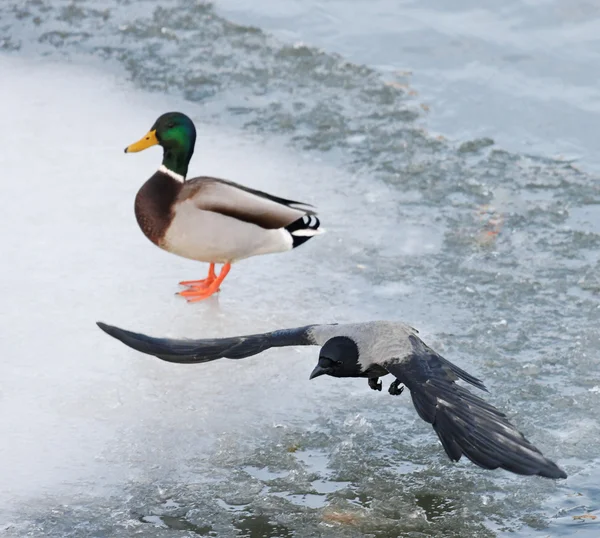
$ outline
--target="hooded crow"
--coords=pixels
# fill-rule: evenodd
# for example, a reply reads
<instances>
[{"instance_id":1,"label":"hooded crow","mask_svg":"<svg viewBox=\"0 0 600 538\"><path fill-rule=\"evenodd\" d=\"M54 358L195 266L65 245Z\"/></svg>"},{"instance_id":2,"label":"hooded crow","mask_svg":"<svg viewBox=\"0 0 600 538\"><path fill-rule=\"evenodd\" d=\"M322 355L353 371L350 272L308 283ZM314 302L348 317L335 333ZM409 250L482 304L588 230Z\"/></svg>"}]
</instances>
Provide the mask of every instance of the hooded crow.
<instances>
[{"instance_id":1,"label":"hooded crow","mask_svg":"<svg viewBox=\"0 0 600 538\"><path fill-rule=\"evenodd\" d=\"M456 382L461 380L487 392L481 381L445 359L430 348L418 337L415 329L398 322L375 321L353 324L313 325L258 334L225 338L196 340L155 338L98 322L101 329L130 347L169 362L187 364L208 362L222 358L239 359L254 355L273 347L317 345L321 347L318 363L310 375L310 379L323 375L338 377L365 377L373 390L381 390L380 377L390 374L396 378L389 388L390 395L400 395L405 385L410 392L414 406L422 419L432 425L450 459L457 462L463 455L478 466L487 469L501 468L522 475L535 475L555 479L567 477L566 473L553 462L548 459L511 424L503 413Z\"/></svg>"}]
</instances>

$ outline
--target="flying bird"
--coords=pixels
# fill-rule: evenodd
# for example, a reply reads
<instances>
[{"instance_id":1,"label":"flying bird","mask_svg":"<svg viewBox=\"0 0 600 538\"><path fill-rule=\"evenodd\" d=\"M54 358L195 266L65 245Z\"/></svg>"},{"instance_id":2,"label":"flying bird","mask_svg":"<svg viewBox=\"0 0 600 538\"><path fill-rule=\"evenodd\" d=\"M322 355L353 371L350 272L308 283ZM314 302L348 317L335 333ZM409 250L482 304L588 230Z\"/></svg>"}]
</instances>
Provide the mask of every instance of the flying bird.
<instances>
[{"instance_id":1,"label":"flying bird","mask_svg":"<svg viewBox=\"0 0 600 538\"><path fill-rule=\"evenodd\" d=\"M504 414L456 382L460 380L488 392L481 381L445 359L425 344L417 335L416 330L400 322L375 321L365 323L349 324L313 325L258 334L225 338L188 340L150 337L98 322L98 326L108 334L134 349L172 363L191 364L209 362L222 358L239 359L255 355L273 347L301 346L316 345L321 346L318 362L310 375L310 379L325 375L336 377L365 377L371 389L381 391L382 383L378 380L389 373L395 378L388 389L391 395L400 395L405 387L409 390L418 415L433 426L445 451L451 460L458 461L463 455L477 465L486 469L502 468L520 475L536 475L555 479L567 477L566 473L546 457L509 422Z\"/></svg>"},{"instance_id":2,"label":"flying bird","mask_svg":"<svg viewBox=\"0 0 600 538\"><path fill-rule=\"evenodd\" d=\"M205 279L179 282L186 289L178 293L190 302L196 302L211 296L217 291L230 270L232 263L252 256L289 251L301 245L314 236L323 232L315 212L309 204L281 198L222 179L207 177L186 178L196 139L196 130L191 118L179 112L170 112L160 116L145 136L125 149L125 153L138 152L159 144L163 149L163 163L138 191L135 201L135 213L138 224L148 239L162 249L186 258L209 263L208 275ZM217 276L215 264L223 264Z\"/></svg>"}]
</instances>

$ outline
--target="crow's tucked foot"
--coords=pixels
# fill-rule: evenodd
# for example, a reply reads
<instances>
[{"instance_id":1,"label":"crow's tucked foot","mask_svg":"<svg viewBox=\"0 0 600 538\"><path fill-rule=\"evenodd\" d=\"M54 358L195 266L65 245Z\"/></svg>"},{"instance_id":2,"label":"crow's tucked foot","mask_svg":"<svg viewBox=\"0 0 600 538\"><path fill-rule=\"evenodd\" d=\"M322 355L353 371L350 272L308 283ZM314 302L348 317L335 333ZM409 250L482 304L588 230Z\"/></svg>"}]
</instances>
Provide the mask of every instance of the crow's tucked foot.
<instances>
[{"instance_id":1,"label":"crow's tucked foot","mask_svg":"<svg viewBox=\"0 0 600 538\"><path fill-rule=\"evenodd\" d=\"M369 378L368 381L369 387L373 390L381 391L382 389L382 382L379 382L379 378Z\"/></svg>"},{"instance_id":2,"label":"crow's tucked foot","mask_svg":"<svg viewBox=\"0 0 600 538\"><path fill-rule=\"evenodd\" d=\"M404 387L398 379L397 379L390 385L389 390L389 394L392 395L399 395L403 393Z\"/></svg>"}]
</instances>

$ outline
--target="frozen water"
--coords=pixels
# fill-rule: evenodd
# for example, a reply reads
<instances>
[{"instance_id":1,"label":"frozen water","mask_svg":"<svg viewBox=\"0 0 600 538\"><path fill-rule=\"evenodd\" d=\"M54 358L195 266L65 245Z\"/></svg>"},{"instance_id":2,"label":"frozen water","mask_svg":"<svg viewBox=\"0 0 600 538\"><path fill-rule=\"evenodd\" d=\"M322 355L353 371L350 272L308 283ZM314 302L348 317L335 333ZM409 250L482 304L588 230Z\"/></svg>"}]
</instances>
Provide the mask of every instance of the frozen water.
<instances>
[{"instance_id":1,"label":"frozen water","mask_svg":"<svg viewBox=\"0 0 600 538\"><path fill-rule=\"evenodd\" d=\"M21 56L0 56L2 198L2 381L0 385L0 529L8 536L382 536L597 535L597 521L572 517L597 512L599 499L598 336L599 193L597 179L566 163L505 152L482 141L461 141L455 147L425 133L400 92L389 88L374 71L307 47L276 43L258 30L238 27L219 17L210 6L171 1L144 15L133 2L42 1L0 5L2 48L22 50ZM561 483L480 470L467 462L449 463L429 426L420 422L406 394L398 399L370 391L362 380L306 379L316 359L315 349L273 350L259 357L188 367L167 364L133 352L102 334L93 324L98 319L157 335L220 336L315 322L376 319L403 319L417 327L428 344L488 383L491 401L503 409L542 450L566 468L570 479ZM221 176L317 205L328 233L292 253L247 260L234 267L218 298L192 306L174 296L178 280L203 277L206 267L162 252L142 237L131 210L137 188L159 163L159 150L124 156L122 148L145 132L158 114L174 108L190 113L200 129L191 172ZM148 95L139 86L161 92Z\"/></svg>"},{"instance_id":2,"label":"frozen water","mask_svg":"<svg viewBox=\"0 0 600 538\"><path fill-rule=\"evenodd\" d=\"M3 336L2 431L7 432L0 447L2 526L17 533L23 518L56 517L64 521L61 532L68 528L66 512L95 498L132 497L131 489L148 488L159 496L161 509L177 511L181 503L165 504L159 484L219 482L218 465L235 468L237 459L256 452L257 463L293 467L291 472L244 477L239 488L249 487L243 500L248 505L262 489L248 486L280 478L278 497L310 508L324 505L326 495L349 484L327 485L326 452L320 453L318 467L305 451L285 453L315 427L309 424L324 419L350 395L363 393L363 382L309 382L308 375L316 358L314 350L279 350L237 364L225 361L200 368L179 368L140 356L107 338L94 326L97 319L156 334L222 336L318 321L367 319L387 314L353 299L366 291L365 275L346 271L346 249L364 250L374 242L385 244L391 229L372 208L386 206L395 231L400 227L386 185L364 182L347 199L335 194L345 178L339 170L290 154L289 150L205 124L200 125L194 171L234 178L265 190L314 203L327 215L330 242L315 241L288 255L259 258L237 264L218 298L193 306L174 296L179 279L203 276L206 266L167 255L149 243L137 228L131 209L136 190L159 163L159 151L124 156L123 147L143 134L162 110L176 107L196 116L194 105L142 94L86 67L1 57L1 71L9 74L2 86L3 118L11 128L3 130L1 165L6 179L0 208L4 217ZM402 255L421 255L420 246L411 227ZM349 212L361 225L349 237L339 233ZM151 512L138 519L158 529L170 526ZM228 502L243 494L234 486Z\"/></svg>"}]
</instances>

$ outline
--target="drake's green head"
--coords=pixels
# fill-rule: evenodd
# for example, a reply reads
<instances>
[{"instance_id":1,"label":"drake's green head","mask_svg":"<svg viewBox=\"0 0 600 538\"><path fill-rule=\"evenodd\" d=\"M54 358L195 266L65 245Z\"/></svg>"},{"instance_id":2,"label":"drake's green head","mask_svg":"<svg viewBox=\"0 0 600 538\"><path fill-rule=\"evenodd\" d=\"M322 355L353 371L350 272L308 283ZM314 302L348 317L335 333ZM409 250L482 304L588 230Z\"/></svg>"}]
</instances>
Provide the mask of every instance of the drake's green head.
<instances>
[{"instance_id":1,"label":"drake's green head","mask_svg":"<svg viewBox=\"0 0 600 538\"><path fill-rule=\"evenodd\" d=\"M163 159L162 164L168 169L186 178L189 162L193 154L196 137L195 127L191 119L183 113L175 112L170 112L162 115L158 118L147 134L138 141L125 148L125 153L139 152L157 144L163 146Z\"/></svg>"}]
</instances>

